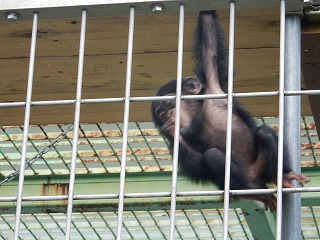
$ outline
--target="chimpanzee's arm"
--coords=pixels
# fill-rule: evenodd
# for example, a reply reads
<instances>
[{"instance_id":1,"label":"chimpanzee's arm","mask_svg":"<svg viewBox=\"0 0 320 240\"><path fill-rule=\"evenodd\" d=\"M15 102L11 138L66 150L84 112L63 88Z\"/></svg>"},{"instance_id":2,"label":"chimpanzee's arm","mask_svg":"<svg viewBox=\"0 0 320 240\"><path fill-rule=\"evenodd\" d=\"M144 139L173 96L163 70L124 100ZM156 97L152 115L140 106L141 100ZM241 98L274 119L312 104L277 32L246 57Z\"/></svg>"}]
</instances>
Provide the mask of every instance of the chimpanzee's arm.
<instances>
[{"instance_id":1,"label":"chimpanzee's arm","mask_svg":"<svg viewBox=\"0 0 320 240\"><path fill-rule=\"evenodd\" d=\"M223 32L220 27L217 18L215 11L204 11L199 13L198 23L194 35L194 42L193 53L195 61L196 66L194 70L198 77L203 83L205 87L206 86L209 93L223 93L227 85L227 69L228 69L226 53L226 49L224 45Z\"/></svg>"}]
</instances>

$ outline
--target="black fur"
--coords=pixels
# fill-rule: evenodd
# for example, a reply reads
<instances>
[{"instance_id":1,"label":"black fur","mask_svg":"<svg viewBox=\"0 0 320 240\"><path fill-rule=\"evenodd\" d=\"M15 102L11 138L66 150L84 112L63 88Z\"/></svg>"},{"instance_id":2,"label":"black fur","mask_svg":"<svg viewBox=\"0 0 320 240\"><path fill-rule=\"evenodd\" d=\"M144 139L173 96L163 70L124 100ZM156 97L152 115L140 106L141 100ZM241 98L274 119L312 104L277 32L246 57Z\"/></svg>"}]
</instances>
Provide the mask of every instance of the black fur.
<instances>
[{"instance_id":1,"label":"black fur","mask_svg":"<svg viewBox=\"0 0 320 240\"><path fill-rule=\"evenodd\" d=\"M182 172L191 180L198 183L215 183L220 189L224 189L226 139L227 123L227 99L207 99L205 100L181 100L181 105L179 159L179 165ZM278 138L274 130L267 126L257 126L254 120L238 101L234 100L232 124L232 141L230 189L244 189L267 188L267 183L277 183ZM227 60L222 31L219 25L215 11L200 12L194 36L194 46L193 53L195 61L195 73L199 79L187 78L182 80L182 95L225 93L227 84ZM168 140L172 152L175 121L175 101L153 101L152 106L152 114L154 122L161 132ZM283 172L284 176L283 187L291 187L291 181L296 180L301 184L310 180L304 176L292 172L285 150ZM274 195L240 196L244 198L258 200L264 202L266 209L273 211L276 207L276 199ZM158 90L157 96L174 95L176 91L176 80L172 80Z\"/></svg>"}]
</instances>

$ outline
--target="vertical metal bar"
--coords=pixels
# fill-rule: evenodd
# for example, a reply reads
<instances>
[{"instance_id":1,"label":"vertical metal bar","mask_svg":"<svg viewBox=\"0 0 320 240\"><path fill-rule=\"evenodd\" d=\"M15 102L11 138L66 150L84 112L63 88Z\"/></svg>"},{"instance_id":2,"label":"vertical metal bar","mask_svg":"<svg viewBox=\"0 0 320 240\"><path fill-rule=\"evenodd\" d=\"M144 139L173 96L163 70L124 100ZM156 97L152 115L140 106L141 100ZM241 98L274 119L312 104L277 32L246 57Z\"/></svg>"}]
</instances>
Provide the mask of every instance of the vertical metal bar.
<instances>
[{"instance_id":1,"label":"vertical metal bar","mask_svg":"<svg viewBox=\"0 0 320 240\"><path fill-rule=\"evenodd\" d=\"M68 240L70 239L71 227L72 218L73 204L73 199L75 179L75 172L77 156L78 134L79 130L80 118L81 98L82 88L83 70L84 58L85 43L86 31L86 26L87 10L83 8L82 13L80 40L79 54L78 69L77 81L76 100L75 110L74 125L73 137L72 150L72 155L70 171L70 175L68 195L67 215L66 226L66 230L65 239Z\"/></svg>"},{"instance_id":2,"label":"vertical metal bar","mask_svg":"<svg viewBox=\"0 0 320 240\"><path fill-rule=\"evenodd\" d=\"M228 221L229 217L228 213L229 209L230 187L230 177L231 155L232 131L232 121L233 99L233 78L234 72L233 74L234 64L234 39L235 17L235 2L230 0L230 14L229 37L229 52L228 75L228 112L227 123L226 146L226 154L225 173L224 196L224 202L223 225L223 240L227 240L228 236Z\"/></svg>"},{"instance_id":3,"label":"vertical metal bar","mask_svg":"<svg viewBox=\"0 0 320 240\"><path fill-rule=\"evenodd\" d=\"M124 191L125 185L126 163L127 150L128 132L129 113L130 107L130 94L131 84L132 62L133 46L134 34L135 12L135 7L131 6L130 9L130 17L129 24L128 43L127 58L126 81L125 95L124 114L124 118L123 135L122 150L121 161L120 184L119 200L118 207L118 212L117 235L117 240L121 240L122 230L123 217L124 203Z\"/></svg>"},{"instance_id":4,"label":"vertical metal bar","mask_svg":"<svg viewBox=\"0 0 320 240\"><path fill-rule=\"evenodd\" d=\"M23 188L26 158L27 145L28 139L28 135L30 119L31 104L32 92L33 82L34 66L35 60L36 42L37 38L38 18L38 13L34 13L33 18L32 35L31 40L30 55L28 75L28 81L26 97L26 104L24 122L24 129L22 149L21 155L20 170L19 177L18 192L16 209L15 220L14 236L14 240L17 240L19 237L20 223L22 203Z\"/></svg>"},{"instance_id":5,"label":"vertical metal bar","mask_svg":"<svg viewBox=\"0 0 320 240\"><path fill-rule=\"evenodd\" d=\"M277 184L277 206L276 229L276 239L281 240L282 218L282 190L283 168L283 153L284 145L283 147L284 137L284 68L285 58L284 60L285 52L285 0L281 0L280 13L280 67L279 72L280 70L279 77L279 121L278 144L278 161Z\"/></svg>"},{"instance_id":6,"label":"vertical metal bar","mask_svg":"<svg viewBox=\"0 0 320 240\"><path fill-rule=\"evenodd\" d=\"M299 16L287 15L285 21L285 89L289 91L296 91L301 89L301 21ZM294 172L301 172L300 146L301 104L301 96L285 96L284 125L285 126L284 133L284 139L287 144L288 142L288 158ZM283 215L286 216L283 220L283 229L282 231L283 239L300 239L301 235L301 193L295 193L293 194L285 194L283 197ZM299 186L294 181L295 187Z\"/></svg>"},{"instance_id":7,"label":"vertical metal bar","mask_svg":"<svg viewBox=\"0 0 320 240\"><path fill-rule=\"evenodd\" d=\"M176 106L175 121L174 144L173 160L172 181L171 197L170 220L170 231L169 236L170 240L174 240L175 228L175 217L176 205L177 179L178 163L179 149L180 127L180 117L181 95L182 76L183 60L183 56L184 34L184 15L185 5L180 3L179 24L178 49L177 70L177 76L176 99Z\"/></svg>"}]
</instances>

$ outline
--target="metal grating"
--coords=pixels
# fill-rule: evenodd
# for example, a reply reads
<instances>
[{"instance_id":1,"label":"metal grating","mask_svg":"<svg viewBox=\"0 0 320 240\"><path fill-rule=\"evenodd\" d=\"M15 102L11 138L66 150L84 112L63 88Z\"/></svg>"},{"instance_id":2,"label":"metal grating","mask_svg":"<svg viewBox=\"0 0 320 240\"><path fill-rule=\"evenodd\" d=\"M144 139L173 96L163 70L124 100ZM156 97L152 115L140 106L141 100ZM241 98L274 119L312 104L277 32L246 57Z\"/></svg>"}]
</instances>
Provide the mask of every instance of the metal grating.
<instances>
[{"instance_id":1,"label":"metal grating","mask_svg":"<svg viewBox=\"0 0 320 240\"><path fill-rule=\"evenodd\" d=\"M122 141L122 123L106 124L82 124L79 131L76 174L120 173L120 161ZM149 172L172 171L172 158L169 152L165 141L151 123L130 123L128 133L127 172ZM180 209L176 211L175 239L221 239L223 235L223 209ZM122 239L167 239L170 225L169 210L159 210L153 211L124 211L123 217L124 221ZM72 219L71 239L115 239L117 227L117 212L73 212ZM20 239L62 239L65 235L65 229L66 213L40 213L38 214L22 214L21 219ZM32 176L39 175L60 175L69 174L69 168L71 160L71 142L74 135L70 131L66 138L61 141L26 170L26 175ZM19 168L23 131L22 127L16 126L1 127L0 144L0 176L6 176ZM319 166L319 142L312 117L303 117L301 127L301 150L302 168ZM50 143L63 131L67 129L69 125L52 125L48 126L30 126L27 155L28 159L33 157L43 148ZM229 214L228 239L254 239L241 209L231 208ZM302 239L319 239L320 207L315 206L301 208L302 213ZM2 214L0 218L0 238L5 239L11 239L14 227L15 214ZM277 118L262 118L256 120L260 124L265 123L277 130Z\"/></svg>"},{"instance_id":2,"label":"metal grating","mask_svg":"<svg viewBox=\"0 0 320 240\"><path fill-rule=\"evenodd\" d=\"M176 232L175 239L220 239L223 233L222 222L222 210L202 209L200 210L177 210L176 215ZM169 221L170 223L169 211L157 210L159 211L124 211L124 230L122 235L122 239L160 239L168 239ZM113 212L89 212L85 213L77 213L73 214L71 239L114 239L116 236L117 218L117 214ZM62 239L64 236L64 227L66 218L66 214L60 213L52 214L23 214L21 218L22 222L22 226L20 232L21 239ZM253 239L242 213L240 209L230 209L230 225L228 234L230 239ZM14 215L2 215L1 218L4 223L0 227L0 236L4 239L8 239L12 236L14 224Z\"/></svg>"},{"instance_id":3,"label":"metal grating","mask_svg":"<svg viewBox=\"0 0 320 240\"><path fill-rule=\"evenodd\" d=\"M120 173L120 164L122 140L122 123L106 124L82 124L79 131L76 174L98 173ZM153 123L129 123L127 159L127 172L141 172L172 171L172 158L168 149L165 141L158 131L154 128ZM67 136L68 137L57 144L49 151L44 155L42 159L37 161L26 170L25 175L33 175L70 174L71 148L73 135L71 131ZM20 164L23 133L22 127L1 127L0 134L0 176L6 176L18 169ZM302 167L311 167L320 166L319 158L320 152L320 147L318 137L312 117L303 117L301 127L301 153ZM60 132L66 130L69 125L52 125L48 126L30 126L27 154L27 159L34 157L43 148L49 144L58 136ZM265 123L277 130L277 118L264 118L257 120L259 124Z\"/></svg>"},{"instance_id":4,"label":"metal grating","mask_svg":"<svg viewBox=\"0 0 320 240\"><path fill-rule=\"evenodd\" d=\"M177 210L176 234L175 239L221 239L223 233L222 224L222 210L208 209L202 209L200 210ZM124 226L123 239L151 239L155 240L159 239L168 239L169 217L169 211L157 210L159 211L124 211ZM71 239L115 239L116 235L117 217L116 213L112 212L87 212L85 213L74 213L72 223L73 227L71 234ZM22 224L20 232L20 239L63 239L66 218L66 214L62 213L51 213L47 214L22 214L21 220ZM320 207L304 207L301 209L302 219L302 239L319 239ZM230 222L228 235L229 239L254 239L240 209L230 209ZM3 239L8 239L12 236L14 225L14 215L1 215L0 236Z\"/></svg>"},{"instance_id":5,"label":"metal grating","mask_svg":"<svg viewBox=\"0 0 320 240\"><path fill-rule=\"evenodd\" d=\"M122 124L115 124L82 124L79 131L76 174L96 173L120 173L120 164L122 140ZM127 172L156 171L171 170L171 157L165 142L154 127L152 123L129 123L127 159ZM42 161L37 161L27 169L25 175L69 174L71 158L71 148L73 135L71 131L65 139L60 142L43 156ZM1 149L0 166L1 175L5 176L18 168L20 162L23 131L21 127L1 127L0 138ZM29 159L36 155L40 150L50 143L63 131L69 126L65 125L53 125L49 126L30 126L27 158Z\"/></svg>"},{"instance_id":6,"label":"metal grating","mask_svg":"<svg viewBox=\"0 0 320 240\"><path fill-rule=\"evenodd\" d=\"M301 223L302 233L302 239L319 239L320 233L319 229L320 215L320 207L311 207L307 208L302 208L301 215L302 219Z\"/></svg>"}]
</instances>

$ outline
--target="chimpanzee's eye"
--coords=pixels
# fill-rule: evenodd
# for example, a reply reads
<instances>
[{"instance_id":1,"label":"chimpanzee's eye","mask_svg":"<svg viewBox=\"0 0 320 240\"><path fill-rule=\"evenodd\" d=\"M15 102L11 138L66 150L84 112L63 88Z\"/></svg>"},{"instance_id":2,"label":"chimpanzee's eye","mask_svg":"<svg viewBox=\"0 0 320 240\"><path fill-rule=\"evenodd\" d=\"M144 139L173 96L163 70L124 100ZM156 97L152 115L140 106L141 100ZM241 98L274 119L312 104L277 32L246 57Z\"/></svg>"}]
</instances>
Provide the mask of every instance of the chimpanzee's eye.
<instances>
[{"instance_id":1,"label":"chimpanzee's eye","mask_svg":"<svg viewBox=\"0 0 320 240\"><path fill-rule=\"evenodd\" d=\"M158 116L159 120L163 121L164 123L166 119L166 112L162 109L159 107L156 109L156 115Z\"/></svg>"},{"instance_id":2,"label":"chimpanzee's eye","mask_svg":"<svg viewBox=\"0 0 320 240\"><path fill-rule=\"evenodd\" d=\"M166 113L165 112L161 112L159 115L160 119L163 121L167 120L166 119Z\"/></svg>"},{"instance_id":3,"label":"chimpanzee's eye","mask_svg":"<svg viewBox=\"0 0 320 240\"><path fill-rule=\"evenodd\" d=\"M173 100L169 100L165 102L167 103L166 104L170 109L175 107L175 101Z\"/></svg>"}]
</instances>

